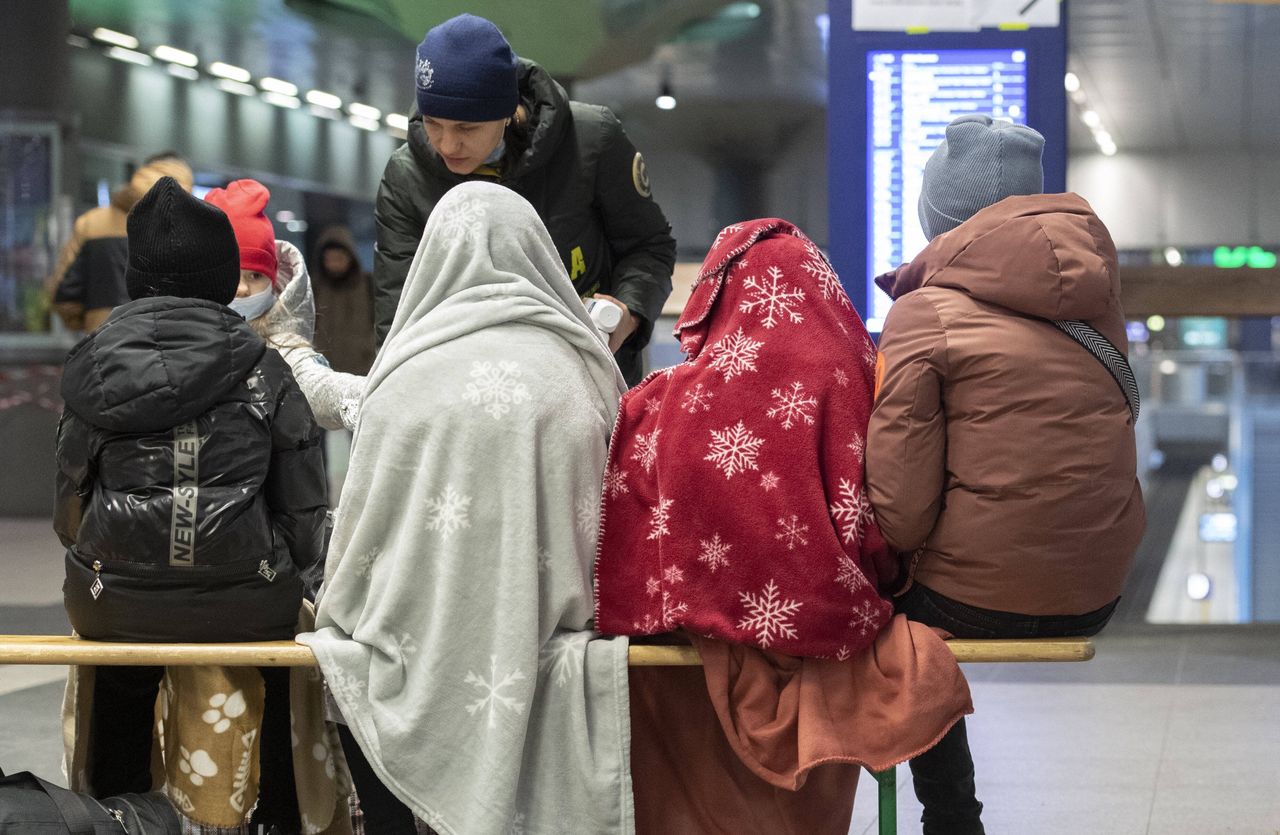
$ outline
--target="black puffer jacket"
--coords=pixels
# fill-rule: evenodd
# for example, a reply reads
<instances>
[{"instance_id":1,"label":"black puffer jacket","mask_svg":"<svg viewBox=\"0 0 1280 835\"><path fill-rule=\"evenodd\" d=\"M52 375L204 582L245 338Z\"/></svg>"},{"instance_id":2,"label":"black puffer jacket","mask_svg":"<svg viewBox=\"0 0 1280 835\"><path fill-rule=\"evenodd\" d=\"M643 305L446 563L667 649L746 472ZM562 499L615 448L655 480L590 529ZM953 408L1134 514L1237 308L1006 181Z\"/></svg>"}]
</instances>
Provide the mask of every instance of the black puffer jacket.
<instances>
[{"instance_id":1,"label":"black puffer jacket","mask_svg":"<svg viewBox=\"0 0 1280 835\"><path fill-rule=\"evenodd\" d=\"M569 101L562 87L534 62L520 60L520 96L529 118L525 127L508 129L507 148L497 180L529 201L544 221L578 293L586 298L598 292L614 296L644 320L638 330L617 353L618 362L629 383L639 382L642 352L670 291L676 246L659 205L651 197L643 161L616 118L607 108ZM451 173L429 144L420 119L411 119L408 142L394 152L385 169L376 202L377 238L374 267L376 333L380 345L390 328L408 270L418 247L429 214L444 193L457 184L474 179L495 179L478 172L465 177Z\"/></svg>"},{"instance_id":2,"label":"black puffer jacket","mask_svg":"<svg viewBox=\"0 0 1280 835\"><path fill-rule=\"evenodd\" d=\"M64 599L73 627L84 637L116 640L227 641L280 639L293 636L304 579L322 568L326 499L320 433L286 363L238 315L217 303L160 296L131 302L115 309L103 326L80 342L69 354L61 388L67 406L59 425L56 530L67 549Z\"/></svg>"}]
</instances>

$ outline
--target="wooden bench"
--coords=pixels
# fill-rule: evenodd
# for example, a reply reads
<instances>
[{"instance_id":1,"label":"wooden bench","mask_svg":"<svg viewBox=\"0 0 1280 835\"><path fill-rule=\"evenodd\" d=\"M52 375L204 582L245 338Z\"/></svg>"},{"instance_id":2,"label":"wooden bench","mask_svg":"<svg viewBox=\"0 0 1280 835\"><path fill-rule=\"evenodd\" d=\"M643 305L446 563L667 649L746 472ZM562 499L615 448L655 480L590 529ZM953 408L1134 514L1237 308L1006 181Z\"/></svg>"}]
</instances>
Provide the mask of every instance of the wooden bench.
<instances>
[{"instance_id":1,"label":"wooden bench","mask_svg":"<svg viewBox=\"0 0 1280 835\"><path fill-rule=\"evenodd\" d=\"M317 662L309 647L290 641L219 644L157 644L89 641L65 636L0 635L0 665L56 665L279 666L317 666ZM1076 662L1092 660L1095 650L1090 638L1057 638L1053 639L991 640L952 639L946 643L961 663L1056 662ZM634 644L629 649L629 666L698 666L702 661L693 646ZM897 831L896 768L873 774L878 783L879 835L892 835Z\"/></svg>"}]
</instances>

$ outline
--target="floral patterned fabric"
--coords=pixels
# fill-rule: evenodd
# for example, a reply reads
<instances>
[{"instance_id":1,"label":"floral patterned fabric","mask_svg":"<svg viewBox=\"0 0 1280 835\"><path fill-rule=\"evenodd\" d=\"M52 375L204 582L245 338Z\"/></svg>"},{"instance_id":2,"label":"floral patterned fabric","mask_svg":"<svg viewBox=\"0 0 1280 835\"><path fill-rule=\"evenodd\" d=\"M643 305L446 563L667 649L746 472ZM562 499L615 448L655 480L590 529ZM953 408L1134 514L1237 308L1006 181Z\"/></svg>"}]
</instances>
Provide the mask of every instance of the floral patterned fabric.
<instances>
[{"instance_id":1,"label":"floral patterned fabric","mask_svg":"<svg viewBox=\"0 0 1280 835\"><path fill-rule=\"evenodd\" d=\"M605 476L597 576L597 628L611 634L644 635L684 628L697 634L793 655L844 659L870 645L893 611L883 593L897 576L897 565L881 537L864 490L863 456L874 387L875 348L825 256L796 228L783 220L765 219L725 228L709 252L675 332L688 359L674 368L653 374L623 398Z\"/></svg>"}]
</instances>

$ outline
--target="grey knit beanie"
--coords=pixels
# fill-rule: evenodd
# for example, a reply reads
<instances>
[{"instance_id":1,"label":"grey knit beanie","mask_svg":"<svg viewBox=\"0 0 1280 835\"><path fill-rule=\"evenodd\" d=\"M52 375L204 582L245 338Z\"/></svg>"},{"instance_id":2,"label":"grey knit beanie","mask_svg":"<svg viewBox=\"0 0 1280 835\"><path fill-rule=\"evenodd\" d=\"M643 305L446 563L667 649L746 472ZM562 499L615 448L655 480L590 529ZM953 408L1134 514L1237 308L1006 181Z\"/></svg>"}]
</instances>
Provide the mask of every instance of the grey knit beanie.
<instances>
[{"instance_id":1,"label":"grey knit beanie","mask_svg":"<svg viewBox=\"0 0 1280 835\"><path fill-rule=\"evenodd\" d=\"M997 121L986 115L971 114L955 118L945 129L945 138L926 163L918 209L921 224L926 237L930 240L956 227L982 209L1013 195L1040 194L1043 190L1042 155L1045 138L1034 129L1005 121Z\"/></svg>"}]
</instances>

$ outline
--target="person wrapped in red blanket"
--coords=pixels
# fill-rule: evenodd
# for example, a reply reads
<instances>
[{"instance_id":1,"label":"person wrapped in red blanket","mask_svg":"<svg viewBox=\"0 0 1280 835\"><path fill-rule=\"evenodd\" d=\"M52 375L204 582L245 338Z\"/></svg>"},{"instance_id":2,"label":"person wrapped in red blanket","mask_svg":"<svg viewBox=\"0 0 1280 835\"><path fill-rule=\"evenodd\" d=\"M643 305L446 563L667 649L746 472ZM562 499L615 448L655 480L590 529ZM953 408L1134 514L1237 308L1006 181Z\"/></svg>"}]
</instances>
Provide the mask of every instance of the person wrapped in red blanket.
<instances>
[{"instance_id":1,"label":"person wrapped in red blanket","mask_svg":"<svg viewBox=\"0 0 1280 835\"><path fill-rule=\"evenodd\" d=\"M718 235L675 330L688 359L674 368L652 374L623 398L606 468L596 572L596 627L607 634L648 635L683 629L703 654L706 683L698 670L632 671L634 785L639 831L846 832L858 764L880 770L930 747L971 705L966 684L951 654L933 632L894 616L888 595L902 569L881 536L864 491L863 458L874 387L875 348L826 257L800 230L783 220L765 219L728 227ZM810 776L810 770L822 763L838 764Z\"/></svg>"}]
</instances>

